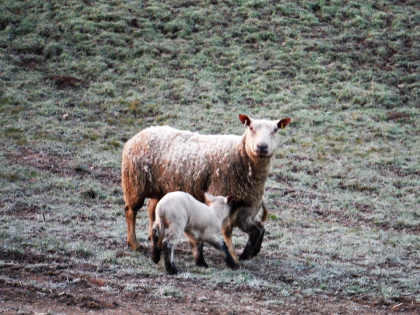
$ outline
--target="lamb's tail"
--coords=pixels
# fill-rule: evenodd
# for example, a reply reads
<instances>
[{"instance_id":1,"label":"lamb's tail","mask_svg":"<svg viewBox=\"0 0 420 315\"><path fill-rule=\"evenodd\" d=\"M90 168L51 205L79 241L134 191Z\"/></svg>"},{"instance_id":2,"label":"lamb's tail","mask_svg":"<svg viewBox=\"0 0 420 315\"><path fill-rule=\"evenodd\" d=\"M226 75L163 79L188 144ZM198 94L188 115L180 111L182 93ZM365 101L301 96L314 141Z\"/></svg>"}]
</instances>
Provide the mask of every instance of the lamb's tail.
<instances>
[{"instance_id":1,"label":"lamb's tail","mask_svg":"<svg viewBox=\"0 0 420 315\"><path fill-rule=\"evenodd\" d=\"M162 242L164 235L164 230L159 222L155 221L155 223L152 229L152 258L153 262L157 264L160 260L162 247Z\"/></svg>"},{"instance_id":2,"label":"lamb's tail","mask_svg":"<svg viewBox=\"0 0 420 315\"><path fill-rule=\"evenodd\" d=\"M268 211L266 207L264 202L261 203L263 204L261 204L263 212L262 211L261 222L262 222L266 221L268 216Z\"/></svg>"}]
</instances>

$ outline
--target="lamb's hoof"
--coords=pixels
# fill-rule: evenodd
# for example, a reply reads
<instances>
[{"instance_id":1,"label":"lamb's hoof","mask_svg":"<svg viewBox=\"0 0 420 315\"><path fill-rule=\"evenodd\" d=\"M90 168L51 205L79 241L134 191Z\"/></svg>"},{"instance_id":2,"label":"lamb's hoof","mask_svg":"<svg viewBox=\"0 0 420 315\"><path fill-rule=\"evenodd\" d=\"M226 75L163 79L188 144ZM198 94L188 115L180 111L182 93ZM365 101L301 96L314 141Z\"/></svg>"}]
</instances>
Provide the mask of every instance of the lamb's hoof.
<instances>
[{"instance_id":1,"label":"lamb's hoof","mask_svg":"<svg viewBox=\"0 0 420 315\"><path fill-rule=\"evenodd\" d=\"M167 265L166 270L169 275L174 275L178 273L178 270L174 264L168 266Z\"/></svg>"},{"instance_id":2,"label":"lamb's hoof","mask_svg":"<svg viewBox=\"0 0 420 315\"><path fill-rule=\"evenodd\" d=\"M196 262L196 266L207 268L209 267L207 263L203 260L204 261L198 261Z\"/></svg>"}]
</instances>

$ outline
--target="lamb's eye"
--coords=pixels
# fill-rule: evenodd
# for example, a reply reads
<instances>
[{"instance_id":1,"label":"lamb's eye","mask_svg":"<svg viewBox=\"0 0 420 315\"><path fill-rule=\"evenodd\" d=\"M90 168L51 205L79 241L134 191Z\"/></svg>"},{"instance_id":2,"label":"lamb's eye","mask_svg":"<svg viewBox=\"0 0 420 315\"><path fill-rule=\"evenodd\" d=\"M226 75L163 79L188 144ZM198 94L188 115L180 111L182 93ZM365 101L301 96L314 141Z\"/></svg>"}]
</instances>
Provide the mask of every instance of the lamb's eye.
<instances>
[{"instance_id":1,"label":"lamb's eye","mask_svg":"<svg viewBox=\"0 0 420 315\"><path fill-rule=\"evenodd\" d=\"M278 130L278 128L274 128L272 132L272 134L275 134Z\"/></svg>"},{"instance_id":2,"label":"lamb's eye","mask_svg":"<svg viewBox=\"0 0 420 315\"><path fill-rule=\"evenodd\" d=\"M249 126L250 131L254 132L254 128L251 126Z\"/></svg>"}]
</instances>

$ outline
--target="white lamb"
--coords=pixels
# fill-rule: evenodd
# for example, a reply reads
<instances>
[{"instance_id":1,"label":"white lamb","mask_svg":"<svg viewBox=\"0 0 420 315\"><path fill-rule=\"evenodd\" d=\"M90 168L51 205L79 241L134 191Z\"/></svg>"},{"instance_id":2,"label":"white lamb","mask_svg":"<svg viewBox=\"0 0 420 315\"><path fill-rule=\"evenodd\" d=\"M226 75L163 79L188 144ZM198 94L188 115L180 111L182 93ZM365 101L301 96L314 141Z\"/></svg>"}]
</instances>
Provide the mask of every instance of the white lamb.
<instances>
[{"instance_id":1,"label":"white lamb","mask_svg":"<svg viewBox=\"0 0 420 315\"><path fill-rule=\"evenodd\" d=\"M203 242L208 243L225 254L225 262L229 267L234 268L237 266L233 258L230 254L223 240L221 233L222 222L229 216L231 209L229 202L229 197L215 196L205 192L205 204L197 200L189 194L181 191L177 191L166 194L157 204L156 209L156 218L152 230L152 259L155 263L159 262L162 249L164 255L165 267L168 274L176 274L178 271L174 263L174 249L176 242L183 238L184 233L187 237L192 245L195 261L198 266L208 267L202 252Z\"/></svg>"}]
</instances>

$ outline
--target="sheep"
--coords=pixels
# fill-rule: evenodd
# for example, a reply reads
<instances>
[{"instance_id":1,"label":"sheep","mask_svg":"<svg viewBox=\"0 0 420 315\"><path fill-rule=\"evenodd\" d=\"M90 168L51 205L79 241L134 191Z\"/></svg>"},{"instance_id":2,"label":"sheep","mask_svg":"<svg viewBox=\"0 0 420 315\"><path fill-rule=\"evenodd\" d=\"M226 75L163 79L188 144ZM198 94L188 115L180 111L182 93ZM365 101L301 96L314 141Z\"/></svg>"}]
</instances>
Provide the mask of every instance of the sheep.
<instances>
[{"instance_id":1,"label":"sheep","mask_svg":"<svg viewBox=\"0 0 420 315\"><path fill-rule=\"evenodd\" d=\"M149 240L151 240L156 204L165 194L174 191L188 192L200 201L204 201L204 195L206 191L214 195L231 196L240 209L223 221L222 233L229 252L237 264L238 260L232 246L232 229L238 227L249 235L248 241L239 259L244 260L254 257L260 250L265 230L262 224L255 218L262 203L265 183L271 168L271 161L279 142L277 130L285 127L291 122L289 117L277 121L254 119L241 113L238 118L246 128L243 136L231 135L203 135L188 131L178 130L168 126L154 126L142 130L126 142L123 149L121 175L127 233L127 245L136 251L140 246L136 238L135 226L137 212L143 205L145 198L149 198L147 209L149 220Z\"/></svg>"},{"instance_id":2,"label":"sheep","mask_svg":"<svg viewBox=\"0 0 420 315\"><path fill-rule=\"evenodd\" d=\"M164 257L165 267L168 274L176 274L178 271L174 263L174 249L178 240L182 238L182 233L186 235L192 245L194 258L197 266L209 267L205 261L202 250L204 242L208 243L225 254L225 261L228 266L232 268L236 267L235 262L229 252L221 236L221 228L223 220L230 214L230 198L221 196L213 196L207 193L204 194L205 204L200 202L188 193L177 191L166 194L157 204L155 212L156 218L152 230L152 258L153 262L158 263L163 249Z\"/></svg>"}]
</instances>

